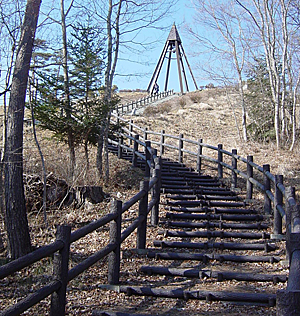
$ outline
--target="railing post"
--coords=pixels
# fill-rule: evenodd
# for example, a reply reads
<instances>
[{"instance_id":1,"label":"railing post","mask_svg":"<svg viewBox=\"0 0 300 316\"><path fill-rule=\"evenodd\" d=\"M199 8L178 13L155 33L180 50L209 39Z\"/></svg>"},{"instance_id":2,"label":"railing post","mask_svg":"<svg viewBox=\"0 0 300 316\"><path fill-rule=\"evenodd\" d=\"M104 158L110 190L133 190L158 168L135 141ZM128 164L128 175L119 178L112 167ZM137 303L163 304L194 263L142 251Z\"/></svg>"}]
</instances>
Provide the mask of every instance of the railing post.
<instances>
[{"instance_id":1,"label":"railing post","mask_svg":"<svg viewBox=\"0 0 300 316\"><path fill-rule=\"evenodd\" d=\"M264 196L264 212L267 214L271 214L271 200L269 197L267 193L267 191L271 191L271 182L269 178L266 174L268 172L270 172L270 166L269 164L265 164L264 166L263 164L264 184L265 189Z\"/></svg>"},{"instance_id":2,"label":"railing post","mask_svg":"<svg viewBox=\"0 0 300 316\"><path fill-rule=\"evenodd\" d=\"M131 119L129 123L129 131L130 131L129 135L132 136L133 132L133 120ZM132 141L130 138L129 143L129 145L132 145Z\"/></svg>"},{"instance_id":3,"label":"railing post","mask_svg":"<svg viewBox=\"0 0 300 316\"><path fill-rule=\"evenodd\" d=\"M218 144L218 178L221 179L223 178L223 167L221 163L223 162L223 155L222 151L221 151L223 147L222 144Z\"/></svg>"},{"instance_id":4,"label":"railing post","mask_svg":"<svg viewBox=\"0 0 300 316\"><path fill-rule=\"evenodd\" d=\"M179 137L179 146L178 148L179 152L178 161L179 163L183 163L183 150L182 152L183 146L183 134L180 134Z\"/></svg>"},{"instance_id":5,"label":"railing post","mask_svg":"<svg viewBox=\"0 0 300 316\"><path fill-rule=\"evenodd\" d=\"M277 316L284 316L289 315L293 316L300 315L300 281L299 277L300 271L300 205L293 205L291 211L291 231L290 240L291 262L289 271L289 275L288 282L286 290L281 290L277 292L276 303Z\"/></svg>"},{"instance_id":6,"label":"railing post","mask_svg":"<svg viewBox=\"0 0 300 316\"><path fill-rule=\"evenodd\" d=\"M274 235L278 235L282 234L282 218L277 208L278 205L282 205L283 203L283 195L279 189L278 186L279 183L283 184L283 176L281 175L275 175L275 184L274 203L274 222L273 231Z\"/></svg>"},{"instance_id":7,"label":"railing post","mask_svg":"<svg viewBox=\"0 0 300 316\"><path fill-rule=\"evenodd\" d=\"M121 159L122 159L123 155L123 137L121 134L118 141L118 158Z\"/></svg>"},{"instance_id":8,"label":"railing post","mask_svg":"<svg viewBox=\"0 0 300 316\"><path fill-rule=\"evenodd\" d=\"M147 129L148 131L147 126L144 130L144 141L146 141L148 136Z\"/></svg>"},{"instance_id":9,"label":"railing post","mask_svg":"<svg viewBox=\"0 0 300 316\"><path fill-rule=\"evenodd\" d=\"M198 142L197 159L197 169L196 169L199 174L201 173L202 161L203 146L202 145L203 140L201 139L199 139Z\"/></svg>"},{"instance_id":10,"label":"railing post","mask_svg":"<svg viewBox=\"0 0 300 316\"><path fill-rule=\"evenodd\" d=\"M139 217L143 216L143 220L142 222L137 229L137 249L145 249L146 244L146 240L147 220L148 198L149 184L149 180L140 182L140 191L144 191L145 193L144 197L142 197L139 203Z\"/></svg>"},{"instance_id":11,"label":"railing post","mask_svg":"<svg viewBox=\"0 0 300 316\"><path fill-rule=\"evenodd\" d=\"M116 219L110 222L110 231L109 235L111 244L116 244L115 250L110 253L108 257L108 283L112 285L116 285L119 283L120 269L120 251L121 229L122 206L122 202L117 200L113 200L111 206L111 212L117 215Z\"/></svg>"},{"instance_id":12,"label":"railing post","mask_svg":"<svg viewBox=\"0 0 300 316\"><path fill-rule=\"evenodd\" d=\"M253 178L253 168L250 163L253 162L253 156L247 156L247 188L246 199L252 199L253 193L253 185L250 181L250 178Z\"/></svg>"},{"instance_id":13,"label":"railing post","mask_svg":"<svg viewBox=\"0 0 300 316\"><path fill-rule=\"evenodd\" d=\"M138 150L138 144L139 136L137 133L134 137L133 151L132 155L133 153L132 160L132 165L133 167L137 167L137 157L136 153Z\"/></svg>"},{"instance_id":14,"label":"railing post","mask_svg":"<svg viewBox=\"0 0 300 316\"><path fill-rule=\"evenodd\" d=\"M57 280L61 282L61 285L58 291L54 292L51 297L51 303L50 316L65 316L66 295L66 291L68 280L68 270L69 256L70 242L71 226L58 226L56 234L56 240L63 241L64 245L63 249L58 252L54 253L53 268L53 276L54 280Z\"/></svg>"},{"instance_id":15,"label":"railing post","mask_svg":"<svg viewBox=\"0 0 300 316\"><path fill-rule=\"evenodd\" d=\"M285 200L286 226L286 260L290 266L291 253L290 244L290 239L292 227L291 226L292 208L296 205L293 203L295 200L295 187L287 187L285 193Z\"/></svg>"},{"instance_id":16,"label":"railing post","mask_svg":"<svg viewBox=\"0 0 300 316\"><path fill-rule=\"evenodd\" d=\"M161 130L161 134L160 147L160 155L161 157L164 153L164 147L165 137L164 133L165 135L165 130Z\"/></svg>"},{"instance_id":17,"label":"railing post","mask_svg":"<svg viewBox=\"0 0 300 316\"><path fill-rule=\"evenodd\" d=\"M237 175L235 171L237 168L237 158L235 157L237 154L237 149L232 149L232 169L233 167L231 178L231 188L233 189L237 188Z\"/></svg>"},{"instance_id":18,"label":"railing post","mask_svg":"<svg viewBox=\"0 0 300 316\"><path fill-rule=\"evenodd\" d=\"M153 186L151 194L152 194L152 198L157 199L156 203L155 204L152 208L151 213L151 225L156 226L158 225L159 219L159 210L160 200L161 180L161 157L157 157L156 159L155 157L155 168L153 171L153 177L157 177L158 179L157 183Z\"/></svg>"},{"instance_id":19,"label":"railing post","mask_svg":"<svg viewBox=\"0 0 300 316\"><path fill-rule=\"evenodd\" d=\"M145 148L145 155L146 159L145 164L145 177L149 178L150 176L150 170L151 168L148 163L149 161L151 164L151 143L150 141L146 141L145 144L146 145Z\"/></svg>"},{"instance_id":20,"label":"railing post","mask_svg":"<svg viewBox=\"0 0 300 316\"><path fill-rule=\"evenodd\" d=\"M158 153L157 149L152 148L151 159L151 174L154 169L155 167L155 157L157 157L157 153Z\"/></svg>"}]
</instances>

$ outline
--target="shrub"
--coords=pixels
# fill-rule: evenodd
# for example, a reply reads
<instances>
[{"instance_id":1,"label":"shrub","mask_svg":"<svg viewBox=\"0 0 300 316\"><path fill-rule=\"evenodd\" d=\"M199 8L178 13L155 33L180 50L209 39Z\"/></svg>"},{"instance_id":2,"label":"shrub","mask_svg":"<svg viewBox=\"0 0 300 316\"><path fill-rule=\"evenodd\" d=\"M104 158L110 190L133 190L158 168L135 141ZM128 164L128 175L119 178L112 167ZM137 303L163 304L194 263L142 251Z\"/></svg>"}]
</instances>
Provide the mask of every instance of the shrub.
<instances>
[{"instance_id":1,"label":"shrub","mask_svg":"<svg viewBox=\"0 0 300 316\"><path fill-rule=\"evenodd\" d=\"M182 107L184 107L186 104L186 99L183 97L181 97L178 102L180 103L178 104Z\"/></svg>"},{"instance_id":2,"label":"shrub","mask_svg":"<svg viewBox=\"0 0 300 316\"><path fill-rule=\"evenodd\" d=\"M170 111L171 109L171 104L168 102L164 102L156 106L148 106L144 111L144 115L147 116L153 116L160 113L166 113Z\"/></svg>"},{"instance_id":3,"label":"shrub","mask_svg":"<svg viewBox=\"0 0 300 316\"><path fill-rule=\"evenodd\" d=\"M200 103L200 102L202 98L200 94L196 93L190 95L190 100L194 103Z\"/></svg>"}]
</instances>

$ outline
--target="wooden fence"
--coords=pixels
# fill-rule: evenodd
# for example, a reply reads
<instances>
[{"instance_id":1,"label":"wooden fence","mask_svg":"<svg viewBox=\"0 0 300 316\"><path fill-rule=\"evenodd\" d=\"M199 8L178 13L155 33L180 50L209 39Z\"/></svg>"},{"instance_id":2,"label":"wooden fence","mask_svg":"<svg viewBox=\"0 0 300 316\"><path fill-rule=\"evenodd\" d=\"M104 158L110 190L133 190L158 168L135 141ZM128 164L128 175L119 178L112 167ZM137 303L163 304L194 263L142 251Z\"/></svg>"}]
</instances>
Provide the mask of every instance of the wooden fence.
<instances>
[{"instance_id":1,"label":"wooden fence","mask_svg":"<svg viewBox=\"0 0 300 316\"><path fill-rule=\"evenodd\" d=\"M287 289L277 293L277 315L284 315L299 315L300 277L300 207L296 204L294 187L284 187L282 175L272 175L269 165L260 166L254 163L252 155L245 158L238 155L236 148L230 152L223 149L223 145L213 146L204 143L202 139L194 140L185 139L183 135L176 136L167 134L163 131L156 132L137 126L131 121L127 121L113 113L112 120L121 127L117 137L109 142L118 147L118 155L121 159L125 151L132 152L132 165L137 167L138 157L145 162L145 175L147 180L143 181L140 186L140 192L123 204L119 201L113 201L110 213L95 221L71 233L70 227L66 226L58 227L56 241L33 252L19 259L0 267L0 280L44 258L54 255L52 281L36 292L31 294L6 310L2 311L0 315L18 315L51 294L51 315L65 315L66 284L104 257L108 255L108 284L119 284L120 262L120 244L137 228L137 249L145 249L147 216L151 211L151 224L157 225L159 216L158 212L159 208L161 179L161 159L158 154L171 157L178 156L178 162L185 162L199 172L204 168L213 170L220 179L229 179L233 190L241 179L246 182L246 198L251 200L256 192L262 192L264 196L264 209L267 214L273 213L274 217L273 234L272 238L282 238L286 230L287 259L290 264L290 274ZM68 269L70 244L76 241L110 222L110 241L106 246L71 269ZM138 216L129 227L121 232L122 220L122 214L136 203L140 203ZM297 313L291 314L291 310Z\"/></svg>"},{"instance_id":2,"label":"wooden fence","mask_svg":"<svg viewBox=\"0 0 300 316\"><path fill-rule=\"evenodd\" d=\"M151 103L160 99L162 99L174 94L174 90L167 90L169 91L165 91L155 94L148 95L141 99L130 102L126 104L118 105L114 111L113 110L114 115L118 113L123 114L131 112L135 109L137 109L145 106Z\"/></svg>"},{"instance_id":3,"label":"wooden fence","mask_svg":"<svg viewBox=\"0 0 300 316\"><path fill-rule=\"evenodd\" d=\"M149 142L139 144L144 146L144 154L136 153L135 157L139 156L146 162L145 175L146 180L141 182L140 187L140 191L128 201L124 203L120 201L113 201L110 212L98 220L87 225L71 233L71 228L68 226L59 226L56 235L56 241L29 254L0 267L0 280L47 257L54 256L52 281L34 293L30 294L26 297L7 309L0 312L0 315L5 316L19 315L42 300L51 295L51 302L50 315L55 316L65 315L66 290L68 282L75 278L104 257L108 256L108 284L118 284L120 271L120 248L122 243L137 229L137 236L136 245L137 249L144 249L146 244L147 215L151 212L151 224L156 225L158 221L158 213L160 197L160 187L161 183L160 178L160 158L155 156L152 148L148 146ZM110 225L110 235L109 243L103 248L69 270L69 258L70 244L82 238L109 223ZM138 208L138 217L125 229L121 232L122 222L122 214L130 209L135 203L139 203Z\"/></svg>"},{"instance_id":4,"label":"wooden fence","mask_svg":"<svg viewBox=\"0 0 300 316\"><path fill-rule=\"evenodd\" d=\"M277 296L278 305L277 307L277 316L292 315L300 315L300 205L297 205L294 187L284 187L284 180L282 175L273 175L270 171L270 165L266 164L262 166L255 164L251 155L246 158L239 156L235 148L230 152L224 149L222 143L217 146L212 146L204 143L202 139L195 140L185 139L183 133L177 136L166 134L164 130L157 132L151 131L146 128L142 128L134 124L132 120L128 121L117 115L114 115L115 120L115 124L120 125L121 121L123 125L118 141L112 141L113 144L118 146L118 152L120 153L128 146L124 145L124 138L130 139L128 144L133 143L133 152L137 152L139 144L143 144L143 141L151 142L151 146L157 150L160 156L166 156L166 154L172 157L178 156L178 163L185 163L193 168L200 173L204 165L208 167L213 164L217 177L224 180L224 174L227 170L227 178L230 182L232 189L236 189L238 184L238 179L243 179L246 183L246 199L251 200L255 192L259 192L263 194L264 198L264 213L273 215L273 232L272 239L286 239L286 263L290 268L288 283L286 290L278 291ZM168 149L169 153L165 153Z\"/></svg>"}]
</instances>

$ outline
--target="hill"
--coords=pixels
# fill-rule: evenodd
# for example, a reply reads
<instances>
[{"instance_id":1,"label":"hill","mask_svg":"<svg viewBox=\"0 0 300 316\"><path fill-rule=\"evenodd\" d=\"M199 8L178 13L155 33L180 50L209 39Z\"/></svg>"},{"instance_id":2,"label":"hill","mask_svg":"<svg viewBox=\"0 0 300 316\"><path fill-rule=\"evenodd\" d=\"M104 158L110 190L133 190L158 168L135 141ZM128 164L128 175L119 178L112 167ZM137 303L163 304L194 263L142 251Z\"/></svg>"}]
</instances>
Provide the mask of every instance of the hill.
<instances>
[{"instance_id":1,"label":"hill","mask_svg":"<svg viewBox=\"0 0 300 316\"><path fill-rule=\"evenodd\" d=\"M166 133L175 135L184 134L185 138L196 140L202 138L204 143L215 146L222 143L225 150L237 149L239 155L246 157L251 154L254 158L254 162L262 166L264 164L270 164L270 169L273 174L282 174L286 185L296 186L296 190L300 190L299 149L297 144L292 152L286 148L278 149L274 143L266 143L262 144L250 139L248 142L244 142L241 137L241 111L239 103L240 102L238 92L234 89L228 90L221 88L214 88L201 91L191 92L155 106L148 106L142 116L130 117L138 125L159 132L163 129Z\"/></svg>"}]
</instances>

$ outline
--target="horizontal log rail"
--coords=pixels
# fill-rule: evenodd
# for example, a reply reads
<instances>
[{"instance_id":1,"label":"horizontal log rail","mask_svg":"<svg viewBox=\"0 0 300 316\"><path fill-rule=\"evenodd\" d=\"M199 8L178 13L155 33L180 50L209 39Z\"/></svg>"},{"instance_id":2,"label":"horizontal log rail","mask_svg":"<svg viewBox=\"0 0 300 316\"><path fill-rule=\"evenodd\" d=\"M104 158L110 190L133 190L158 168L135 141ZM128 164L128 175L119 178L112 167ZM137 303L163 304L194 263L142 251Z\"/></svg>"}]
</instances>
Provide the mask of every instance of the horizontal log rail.
<instances>
[{"instance_id":1,"label":"horizontal log rail","mask_svg":"<svg viewBox=\"0 0 300 316\"><path fill-rule=\"evenodd\" d=\"M60 316L65 314L66 289L69 282L108 255L108 284L118 284L120 271L120 245L127 238L137 229L136 245L138 249L144 249L146 244L147 217L151 212L151 225L158 225L158 213L160 200L161 170L161 161L149 141L143 142L139 141L138 138L131 137L131 140L135 142L136 146L140 145L144 147L144 154L139 153L137 149L132 151L136 162L138 157L145 162L145 180L141 182L139 192L126 202L117 201L113 201L110 212L99 219L86 225L79 229L71 233L71 228L68 226L61 226L57 227L56 241L48 245L43 246L29 254L18 259L10 262L0 267L0 280L35 263L45 258L53 256L53 271L52 279L42 288L22 299L15 304L0 312L0 315L11 316L18 315L38 303L42 300L51 295L51 300L50 315ZM108 244L69 270L69 260L70 244L84 237L107 224L110 224L110 239ZM122 219L122 214L138 203L138 217L126 228L121 231Z\"/></svg>"},{"instance_id":2,"label":"horizontal log rail","mask_svg":"<svg viewBox=\"0 0 300 316\"><path fill-rule=\"evenodd\" d=\"M148 95L140 99L132 101L128 103L119 105L114 109L113 113L119 113L124 114L132 111L135 109L143 107L153 102L167 97L174 94L174 90L169 90L167 91L163 91L159 93Z\"/></svg>"}]
</instances>

